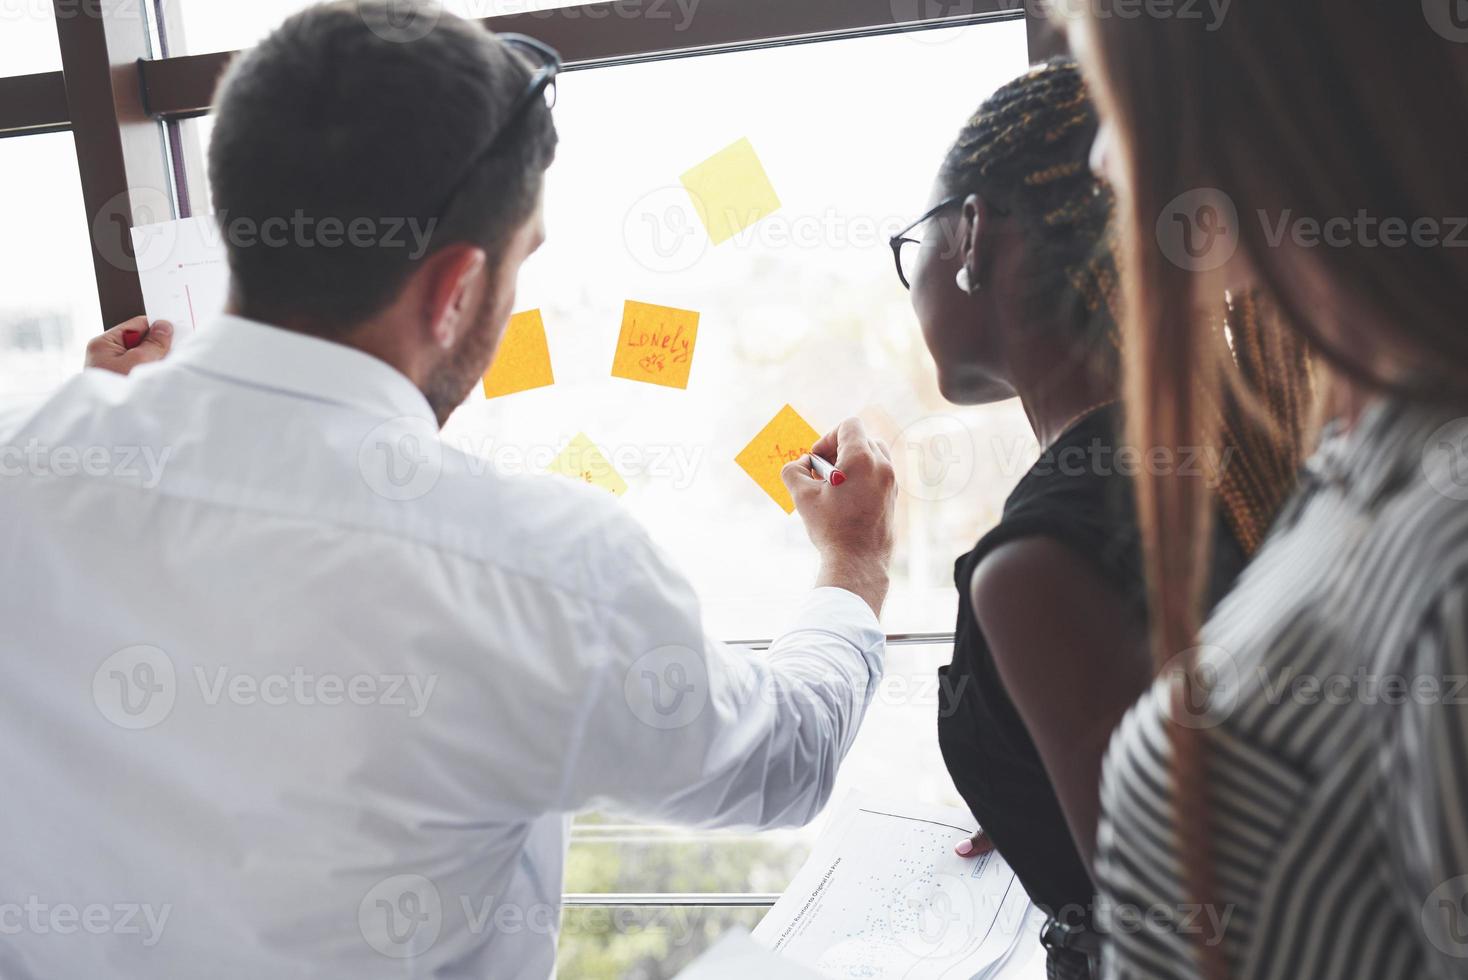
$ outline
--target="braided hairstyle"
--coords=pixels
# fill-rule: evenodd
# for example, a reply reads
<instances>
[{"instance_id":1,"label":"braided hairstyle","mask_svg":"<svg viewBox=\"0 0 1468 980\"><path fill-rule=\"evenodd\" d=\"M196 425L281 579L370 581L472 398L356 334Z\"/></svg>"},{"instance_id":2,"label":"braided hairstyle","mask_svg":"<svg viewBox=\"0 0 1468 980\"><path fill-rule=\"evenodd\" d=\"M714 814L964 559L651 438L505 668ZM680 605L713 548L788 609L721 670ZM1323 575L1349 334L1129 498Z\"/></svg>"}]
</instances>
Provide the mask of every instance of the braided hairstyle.
<instances>
[{"instance_id":1,"label":"braided hairstyle","mask_svg":"<svg viewBox=\"0 0 1468 980\"><path fill-rule=\"evenodd\" d=\"M1120 372L1119 335L1121 283L1118 265L1119 244L1112 232L1114 199L1110 189L1091 172L1089 157L1100 122L1076 62L1059 58L1038 65L994 93L967 123L943 163L940 178L950 193L979 193L994 206L1018 217L1024 236L1032 294L1055 304L1060 321L1074 326L1094 357L1096 367L1114 377ZM1303 344L1287 331L1263 296L1250 293L1228 297L1222 306L1217 337L1221 371L1233 369L1241 385L1214 410L1220 426L1222 470L1218 492L1226 521L1247 554L1258 549L1277 511L1292 490L1302 451L1311 398L1309 361Z\"/></svg>"},{"instance_id":2,"label":"braided hairstyle","mask_svg":"<svg viewBox=\"0 0 1468 980\"><path fill-rule=\"evenodd\" d=\"M994 206L1018 216L1025 238L1027 277L1032 295L1061 305L1049 311L1083 332L1102 368L1114 375L1120 369L1116 343L1120 286L1110 227L1114 203L1111 193L1090 171L1089 156L1099 122L1077 66L1071 61L1057 60L1039 65L995 92L966 124L944 162L939 177L951 193L978 193Z\"/></svg>"},{"instance_id":3,"label":"braided hairstyle","mask_svg":"<svg viewBox=\"0 0 1468 980\"><path fill-rule=\"evenodd\" d=\"M1039 65L997 91L968 123L942 166L941 177L949 193L979 193L994 206L1016 216L1022 227L1034 294L1060 306L1051 309L1061 323L1073 325L1111 378L1121 374L1118 326L1123 292L1117 256L1123 251L1113 232L1114 195L1091 171L1089 160L1099 122L1076 63L1058 58ZM1265 296L1251 292L1220 298L1213 334L1212 362L1223 377L1222 396L1208 407L1210 436L1219 446L1222 466L1209 514L1221 511L1233 536L1250 556L1260 547L1274 518L1294 488L1313 413L1312 363L1301 335L1288 329ZM1217 891L1211 848L1207 746L1200 726L1192 722L1206 697L1190 653L1159 666L1172 680L1169 730L1176 787L1175 824L1190 899L1204 906ZM1220 946L1199 949L1200 973L1211 978L1227 975ZM1207 567L1208 548L1194 548L1200 567Z\"/></svg>"}]
</instances>

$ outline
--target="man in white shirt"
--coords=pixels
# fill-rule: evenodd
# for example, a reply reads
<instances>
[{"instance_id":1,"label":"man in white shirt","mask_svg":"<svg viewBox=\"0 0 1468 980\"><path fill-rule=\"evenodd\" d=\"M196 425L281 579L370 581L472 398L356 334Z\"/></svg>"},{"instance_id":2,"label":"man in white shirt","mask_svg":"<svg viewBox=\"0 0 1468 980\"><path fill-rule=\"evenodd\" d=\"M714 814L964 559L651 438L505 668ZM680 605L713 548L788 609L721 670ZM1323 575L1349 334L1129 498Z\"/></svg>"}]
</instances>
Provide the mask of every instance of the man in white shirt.
<instances>
[{"instance_id":1,"label":"man in white shirt","mask_svg":"<svg viewBox=\"0 0 1468 980\"><path fill-rule=\"evenodd\" d=\"M555 142L540 65L475 26L445 15L425 36L410 36L397 3L339 3L296 16L231 70L222 90L210 159L216 209L226 220L233 312L162 361L123 375L86 371L38 407L0 412L0 650L7 680L0 687L0 977L466 977L546 980L554 965L568 815L599 805L669 822L757 828L803 824L821 810L883 667L877 615L887 587L895 483L885 449L851 421L817 445L848 477L835 489L798 463L784 473L824 566L792 629L764 656L727 649L705 635L695 592L607 493L561 478L503 480L440 443L437 429L487 368L513 303L517 268L541 241L541 179ZM416 255L372 240L373 231L404 219L437 220L431 243ZM358 243L330 249L298 236L323 219L366 222Z\"/></svg>"}]
</instances>

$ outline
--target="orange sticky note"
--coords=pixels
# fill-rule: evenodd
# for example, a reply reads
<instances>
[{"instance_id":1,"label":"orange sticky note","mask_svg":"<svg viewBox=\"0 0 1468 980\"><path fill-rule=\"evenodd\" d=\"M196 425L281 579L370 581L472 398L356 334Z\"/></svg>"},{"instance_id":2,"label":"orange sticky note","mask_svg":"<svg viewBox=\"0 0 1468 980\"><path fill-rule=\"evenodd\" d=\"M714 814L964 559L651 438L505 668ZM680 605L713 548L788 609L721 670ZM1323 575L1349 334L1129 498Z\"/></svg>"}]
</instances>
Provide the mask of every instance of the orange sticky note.
<instances>
[{"instance_id":1,"label":"orange sticky note","mask_svg":"<svg viewBox=\"0 0 1468 980\"><path fill-rule=\"evenodd\" d=\"M541 312L537 309L513 315L507 327L494 359L483 380L484 393L488 399L555 384L546 334Z\"/></svg>"},{"instance_id":2,"label":"orange sticky note","mask_svg":"<svg viewBox=\"0 0 1468 980\"><path fill-rule=\"evenodd\" d=\"M619 497L628 490L628 486L595 444L583 433L575 436L559 456L550 465L551 472L577 479L608 490Z\"/></svg>"},{"instance_id":3,"label":"orange sticky note","mask_svg":"<svg viewBox=\"0 0 1468 980\"><path fill-rule=\"evenodd\" d=\"M751 142L746 138L738 141L682 175L681 181L691 196L694 207L704 224L713 243L717 245L732 238L744 229L777 211L782 205Z\"/></svg>"},{"instance_id":4,"label":"orange sticky note","mask_svg":"<svg viewBox=\"0 0 1468 980\"><path fill-rule=\"evenodd\" d=\"M687 388L700 317L696 312L627 300L611 374L621 378L683 389Z\"/></svg>"},{"instance_id":5,"label":"orange sticky note","mask_svg":"<svg viewBox=\"0 0 1468 980\"><path fill-rule=\"evenodd\" d=\"M736 458L736 463L788 514L794 511L793 499L779 475L785 465L809 453L811 447L819 438L819 433L787 404L745 448Z\"/></svg>"}]
</instances>

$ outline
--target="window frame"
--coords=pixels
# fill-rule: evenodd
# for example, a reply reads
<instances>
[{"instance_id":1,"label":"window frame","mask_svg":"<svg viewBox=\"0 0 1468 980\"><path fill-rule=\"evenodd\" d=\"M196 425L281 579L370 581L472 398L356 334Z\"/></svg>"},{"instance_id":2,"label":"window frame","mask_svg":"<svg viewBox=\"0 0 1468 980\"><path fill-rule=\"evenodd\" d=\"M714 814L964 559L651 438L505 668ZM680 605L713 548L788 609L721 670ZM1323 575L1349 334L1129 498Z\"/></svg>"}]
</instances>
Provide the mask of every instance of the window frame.
<instances>
[{"instance_id":1,"label":"window frame","mask_svg":"<svg viewBox=\"0 0 1468 980\"><path fill-rule=\"evenodd\" d=\"M211 111L216 82L237 52L174 56L169 53L168 35L181 36L178 5L160 0L136 0L124 14L109 0L53 0L57 12L66 3L68 14L57 19L63 70L0 78L0 139L71 130L75 141L86 213L65 220L87 220L104 326L124 321L144 309L137 267L126 268L104 256L132 255L130 230L140 201L165 196L177 218L192 215L188 176L202 173L202 150L180 123ZM530 34L560 49L568 71L668 59L1019 19L1026 19L1029 61L1034 63L1064 52L1064 41L1045 17L1042 0L967 0L947 5L922 2L912 18L900 17L896 0L701 0L697 20L680 32L673 18L636 16L646 0L612 0L574 7L480 19L491 31ZM779 896L764 894L571 893L564 896L565 907L768 907ZM893 645L952 643L952 632L899 634L888 638ZM733 642L757 648L769 646L764 640Z\"/></svg>"},{"instance_id":2,"label":"window frame","mask_svg":"<svg viewBox=\"0 0 1468 980\"><path fill-rule=\"evenodd\" d=\"M130 229L143 201L169 200L175 218L192 215L188 177L202 166L202 153L184 137L179 122L209 113L217 80L237 52L171 56L167 37L182 33L177 4L156 0L119 4L103 0L53 0L63 64L62 71L0 78L0 139L70 130L75 138L103 324L122 322L144 308L136 265L112 262L105 256L132 255ZM957 13L939 4L921 3L911 16L903 16L894 0L702 0L696 19L681 28L672 17L644 15L644 0L604 0L592 4L480 19L491 31L530 34L560 49L569 70L1025 18L1031 63L1063 51L1063 41L1046 19L1041 0L963 0Z\"/></svg>"}]
</instances>

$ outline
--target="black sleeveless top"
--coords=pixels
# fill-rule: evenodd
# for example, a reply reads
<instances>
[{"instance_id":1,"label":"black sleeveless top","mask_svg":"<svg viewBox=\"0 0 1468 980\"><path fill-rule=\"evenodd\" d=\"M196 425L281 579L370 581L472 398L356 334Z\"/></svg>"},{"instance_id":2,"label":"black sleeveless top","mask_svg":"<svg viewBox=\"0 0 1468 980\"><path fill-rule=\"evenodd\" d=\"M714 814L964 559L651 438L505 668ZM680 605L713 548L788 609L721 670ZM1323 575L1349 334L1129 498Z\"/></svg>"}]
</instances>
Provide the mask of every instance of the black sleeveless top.
<instances>
[{"instance_id":1,"label":"black sleeveless top","mask_svg":"<svg viewBox=\"0 0 1468 980\"><path fill-rule=\"evenodd\" d=\"M1067 923L1083 924L1093 903L1094 888L1034 743L1004 687L969 600L971 578L982 559L1004 543L1027 537L1049 537L1070 549L1120 592L1137 622L1145 623L1146 601L1140 541L1131 476L1117 472L1115 450L1122 420L1119 407L1094 412L1063 434L1041 457L1007 499L1001 522L956 563L955 580L960 596L953 662L942 673L938 730L940 747L956 788L1037 905ZM1225 594L1247 561L1241 548L1220 519L1215 537L1210 602Z\"/></svg>"}]
</instances>

